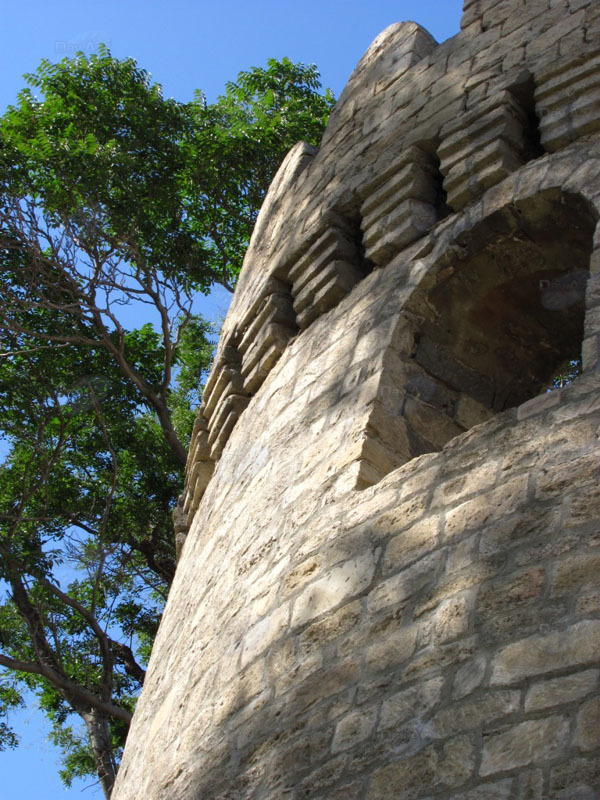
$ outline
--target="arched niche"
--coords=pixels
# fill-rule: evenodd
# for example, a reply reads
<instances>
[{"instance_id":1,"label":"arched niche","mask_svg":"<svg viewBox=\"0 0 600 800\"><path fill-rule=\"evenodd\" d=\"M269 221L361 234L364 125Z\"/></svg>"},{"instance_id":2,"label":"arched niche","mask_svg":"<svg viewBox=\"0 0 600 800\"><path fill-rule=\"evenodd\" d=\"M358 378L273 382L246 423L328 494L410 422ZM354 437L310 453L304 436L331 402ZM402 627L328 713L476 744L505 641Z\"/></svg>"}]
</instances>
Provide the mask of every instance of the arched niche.
<instances>
[{"instance_id":1,"label":"arched niche","mask_svg":"<svg viewBox=\"0 0 600 800\"><path fill-rule=\"evenodd\" d=\"M441 449L450 439L495 415L547 391L553 380L571 361L580 359L584 328L586 284L598 215L591 203L579 194L552 188L509 204L459 234L419 284L402 310L399 325L411 328L411 349L395 356L395 374L402 379L383 380L378 412L371 420L370 435L386 449L396 466L421 454ZM402 431L394 446L389 431L400 423ZM390 470L378 468L379 475Z\"/></svg>"}]
</instances>

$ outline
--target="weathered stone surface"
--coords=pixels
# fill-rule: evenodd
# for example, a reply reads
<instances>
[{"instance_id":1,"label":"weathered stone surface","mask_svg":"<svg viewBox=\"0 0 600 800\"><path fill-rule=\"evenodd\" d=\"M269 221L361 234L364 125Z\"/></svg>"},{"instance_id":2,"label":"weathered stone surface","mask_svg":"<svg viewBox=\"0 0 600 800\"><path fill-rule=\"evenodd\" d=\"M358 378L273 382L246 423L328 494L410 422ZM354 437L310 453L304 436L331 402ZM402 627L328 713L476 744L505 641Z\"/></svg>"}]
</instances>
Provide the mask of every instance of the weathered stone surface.
<instances>
[{"instance_id":1,"label":"weathered stone surface","mask_svg":"<svg viewBox=\"0 0 600 800\"><path fill-rule=\"evenodd\" d=\"M385 550L383 567L386 572L391 572L406 565L415 559L433 549L440 544L438 533L440 526L439 516L432 516L414 523L403 532L391 539Z\"/></svg>"},{"instance_id":2,"label":"weathered stone surface","mask_svg":"<svg viewBox=\"0 0 600 800\"><path fill-rule=\"evenodd\" d=\"M331 747L333 753L348 749L361 742L371 734L374 728L376 719L377 711L376 707L360 711L355 711L342 718L337 724L333 741Z\"/></svg>"},{"instance_id":3,"label":"weathered stone surface","mask_svg":"<svg viewBox=\"0 0 600 800\"><path fill-rule=\"evenodd\" d=\"M425 717L438 702L440 698L443 685L442 677L437 677L399 692L384 700L381 711L380 730L386 730L398 726L412 719Z\"/></svg>"},{"instance_id":4,"label":"weathered stone surface","mask_svg":"<svg viewBox=\"0 0 600 800\"><path fill-rule=\"evenodd\" d=\"M361 614L361 604L358 600L348 604L324 619L309 626L301 635L298 640L298 648L300 652L307 653L321 650L331 642L346 634L356 626Z\"/></svg>"},{"instance_id":5,"label":"weathered stone surface","mask_svg":"<svg viewBox=\"0 0 600 800\"><path fill-rule=\"evenodd\" d=\"M525 708L527 712L564 704L571 704L597 689L600 671L596 670L588 670L560 678L550 679L534 684L527 693L525 700Z\"/></svg>"},{"instance_id":6,"label":"weathered stone surface","mask_svg":"<svg viewBox=\"0 0 600 800\"><path fill-rule=\"evenodd\" d=\"M483 680L486 668L486 660L484 656L480 655L460 667L457 671L454 680L453 697L457 698L461 698L469 694L480 686Z\"/></svg>"},{"instance_id":7,"label":"weathered stone surface","mask_svg":"<svg viewBox=\"0 0 600 800\"><path fill-rule=\"evenodd\" d=\"M580 667L597 661L600 656L600 621L590 620L577 623L569 628L531 637L505 647L495 658L490 683L497 685L517 683L525 678L571 667Z\"/></svg>"},{"instance_id":8,"label":"weathered stone surface","mask_svg":"<svg viewBox=\"0 0 600 800\"><path fill-rule=\"evenodd\" d=\"M544 719L528 721L509 728L502 733L484 737L480 775L485 776L533 763L542 763L563 753L569 738L569 727L567 719L557 716Z\"/></svg>"},{"instance_id":9,"label":"weathered stone surface","mask_svg":"<svg viewBox=\"0 0 600 800\"><path fill-rule=\"evenodd\" d=\"M575 797L585 800L596 800L597 795L596 790L600 776L600 764L597 757L592 756L587 758L575 757L551 769L549 787L551 795L565 800Z\"/></svg>"},{"instance_id":10,"label":"weathered stone surface","mask_svg":"<svg viewBox=\"0 0 600 800\"><path fill-rule=\"evenodd\" d=\"M512 780L508 779L503 781L482 783L479 787L466 791L462 791L458 794L452 796L451 800L511 800L514 796L512 789Z\"/></svg>"},{"instance_id":11,"label":"weathered stone surface","mask_svg":"<svg viewBox=\"0 0 600 800\"><path fill-rule=\"evenodd\" d=\"M185 542L130 733L113 800L272 800L366 800L525 800L593 798L599 787L598 742L600 447L599 297L600 129L598 118L600 8L589 0L466 0L461 34L438 46L416 23L395 24L376 40L352 77L332 116L320 149L296 145L275 177L257 221L192 436L186 482L176 513L176 536ZM583 375L558 391L546 391L555 376L582 352Z\"/></svg>"},{"instance_id":12,"label":"weathered stone surface","mask_svg":"<svg viewBox=\"0 0 600 800\"><path fill-rule=\"evenodd\" d=\"M468 736L461 736L450 740L443 745L442 756L437 777L441 784L451 787L456 787L465 783L471 776L475 770L476 749Z\"/></svg>"},{"instance_id":13,"label":"weathered stone surface","mask_svg":"<svg viewBox=\"0 0 600 800\"><path fill-rule=\"evenodd\" d=\"M291 622L292 627L297 627L318 616L338 605L347 598L362 594L371 582L379 553L378 549L351 560L331 569L321 578L310 584L294 601Z\"/></svg>"},{"instance_id":14,"label":"weathered stone surface","mask_svg":"<svg viewBox=\"0 0 600 800\"><path fill-rule=\"evenodd\" d=\"M390 634L386 638L371 645L366 654L366 666L368 671L373 672L383 671L404 663L411 657L415 649L418 631L416 626L411 626L406 628L402 628Z\"/></svg>"},{"instance_id":15,"label":"weathered stone surface","mask_svg":"<svg viewBox=\"0 0 600 800\"><path fill-rule=\"evenodd\" d=\"M421 796L435 784L439 761L439 757L433 747L429 747L417 754L395 762L375 771L369 785L367 796L367 800L383 800L390 797L396 796L412 800Z\"/></svg>"},{"instance_id":16,"label":"weathered stone surface","mask_svg":"<svg viewBox=\"0 0 600 800\"><path fill-rule=\"evenodd\" d=\"M462 731L477 731L483 726L488 726L504 717L514 714L519 709L520 695L519 691L498 691L478 695L459 704L450 705L439 712L432 721L433 729L440 738Z\"/></svg>"},{"instance_id":17,"label":"weathered stone surface","mask_svg":"<svg viewBox=\"0 0 600 800\"><path fill-rule=\"evenodd\" d=\"M577 715L577 726L574 740L574 744L584 751L597 751L600 744L600 698L596 697L583 704Z\"/></svg>"},{"instance_id":18,"label":"weathered stone surface","mask_svg":"<svg viewBox=\"0 0 600 800\"><path fill-rule=\"evenodd\" d=\"M406 569L378 584L368 597L368 606L371 611L378 611L385 608L398 605L420 593L423 589L432 584L434 580L440 565L440 554L434 553L421 559Z\"/></svg>"}]
</instances>

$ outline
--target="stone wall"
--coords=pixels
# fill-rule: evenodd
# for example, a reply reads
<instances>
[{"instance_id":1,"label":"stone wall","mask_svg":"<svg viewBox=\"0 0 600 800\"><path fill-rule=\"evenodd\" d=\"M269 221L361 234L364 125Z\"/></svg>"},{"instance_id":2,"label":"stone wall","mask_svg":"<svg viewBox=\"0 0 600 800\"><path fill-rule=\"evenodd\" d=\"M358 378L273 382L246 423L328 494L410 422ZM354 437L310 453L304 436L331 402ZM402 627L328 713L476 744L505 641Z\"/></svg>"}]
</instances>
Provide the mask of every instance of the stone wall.
<instances>
[{"instance_id":1,"label":"stone wall","mask_svg":"<svg viewBox=\"0 0 600 800\"><path fill-rule=\"evenodd\" d=\"M500 798L596 798L600 790L599 743L600 607L600 13L596 0L466 0L461 33L441 45L415 23L400 23L382 32L358 65L333 114L319 151L300 144L288 155L269 192L254 232L195 428L177 526L182 553L115 789L115 800L205 800ZM552 378L582 352L583 372L571 385L547 393Z\"/></svg>"}]
</instances>

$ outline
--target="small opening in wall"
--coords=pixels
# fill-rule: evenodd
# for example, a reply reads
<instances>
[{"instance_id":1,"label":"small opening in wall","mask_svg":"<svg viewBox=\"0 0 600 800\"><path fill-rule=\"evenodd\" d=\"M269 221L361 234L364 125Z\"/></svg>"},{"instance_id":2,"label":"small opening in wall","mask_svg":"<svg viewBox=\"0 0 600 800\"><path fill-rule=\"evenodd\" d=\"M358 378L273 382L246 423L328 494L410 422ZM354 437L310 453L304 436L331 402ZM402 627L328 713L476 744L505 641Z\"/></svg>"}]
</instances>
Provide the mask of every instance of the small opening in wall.
<instances>
[{"instance_id":1,"label":"small opening in wall","mask_svg":"<svg viewBox=\"0 0 600 800\"><path fill-rule=\"evenodd\" d=\"M517 101L525 115L526 121L523 132L524 138L524 156L527 161L533 160L544 155L545 151L541 143L540 120L536 112L535 99L535 85L533 76L529 75L520 82L510 87L509 91Z\"/></svg>"},{"instance_id":2,"label":"small opening in wall","mask_svg":"<svg viewBox=\"0 0 600 800\"><path fill-rule=\"evenodd\" d=\"M447 193L444 187L444 175L442 174L440 160L438 153L440 143L438 139L432 139L421 143L422 149L428 154L431 160L431 170L433 178L433 185L434 197L433 204L436 211L437 221L441 221L454 212L447 203Z\"/></svg>"},{"instance_id":3,"label":"small opening in wall","mask_svg":"<svg viewBox=\"0 0 600 800\"><path fill-rule=\"evenodd\" d=\"M435 204L436 212L438 221L442 220L449 216L453 211L448 204L447 199L447 193L443 186L444 178L440 168L440 160L436 153L435 158L436 171L435 180L435 184L437 192Z\"/></svg>"},{"instance_id":4,"label":"small opening in wall","mask_svg":"<svg viewBox=\"0 0 600 800\"><path fill-rule=\"evenodd\" d=\"M371 273L375 267L375 265L366 255L366 249L363 242L363 232L358 224L357 229L358 231L355 237L357 243L357 247L360 265L364 278Z\"/></svg>"}]
</instances>

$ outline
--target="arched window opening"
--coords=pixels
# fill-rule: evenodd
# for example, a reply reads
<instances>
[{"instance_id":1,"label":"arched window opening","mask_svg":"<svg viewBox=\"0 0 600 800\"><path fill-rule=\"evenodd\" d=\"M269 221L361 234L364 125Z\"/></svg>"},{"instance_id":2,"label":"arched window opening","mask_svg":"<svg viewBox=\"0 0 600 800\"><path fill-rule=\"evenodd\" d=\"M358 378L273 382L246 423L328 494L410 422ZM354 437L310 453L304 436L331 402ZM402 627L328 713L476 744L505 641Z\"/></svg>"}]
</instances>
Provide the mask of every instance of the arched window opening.
<instances>
[{"instance_id":1,"label":"arched window opening","mask_svg":"<svg viewBox=\"0 0 600 800\"><path fill-rule=\"evenodd\" d=\"M429 392L422 392L418 402L429 404L435 397L438 411L451 417L463 431L494 413L518 405L550 388L559 375L565 374L580 357L584 320L584 297L597 214L582 197L553 189L503 208L457 240L445 256L429 286L421 288L411 304L419 323L414 359L430 382ZM418 430L417 435L421 452L439 448L440 441L428 441L426 430Z\"/></svg>"},{"instance_id":2,"label":"arched window opening","mask_svg":"<svg viewBox=\"0 0 600 800\"><path fill-rule=\"evenodd\" d=\"M383 379L370 421L364 458L373 468L360 486L368 486L391 469L419 455L440 450L449 440L504 410L515 407L555 386L563 378L575 379L583 340L586 285L597 213L581 196L552 189L504 207L461 235L447 248L443 258L429 271L400 314L397 330L405 332L397 339L410 343L390 353L388 375Z\"/></svg>"}]
</instances>

